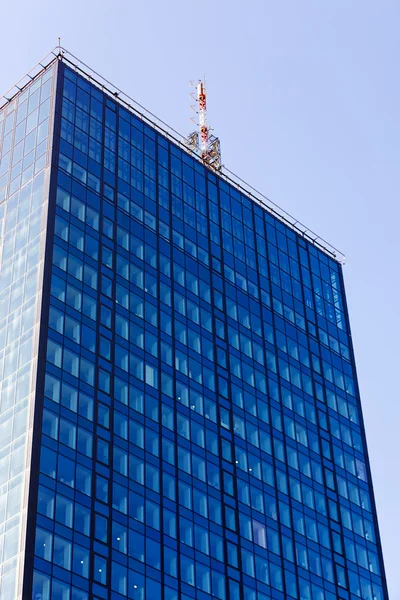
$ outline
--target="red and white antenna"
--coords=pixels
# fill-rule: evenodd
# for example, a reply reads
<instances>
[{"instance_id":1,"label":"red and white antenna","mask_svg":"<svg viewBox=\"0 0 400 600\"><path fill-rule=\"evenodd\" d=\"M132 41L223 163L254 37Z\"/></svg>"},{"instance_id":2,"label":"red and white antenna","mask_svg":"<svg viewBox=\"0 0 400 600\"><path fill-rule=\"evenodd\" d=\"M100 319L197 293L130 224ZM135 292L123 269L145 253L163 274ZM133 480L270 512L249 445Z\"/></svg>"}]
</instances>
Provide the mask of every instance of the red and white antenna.
<instances>
[{"instance_id":1,"label":"red and white antenna","mask_svg":"<svg viewBox=\"0 0 400 600\"><path fill-rule=\"evenodd\" d=\"M209 137L209 131L207 123L207 115L206 94L205 83L199 80L197 87L197 95L198 109L199 121L200 143L201 158L205 159L207 156Z\"/></svg>"},{"instance_id":2,"label":"red and white antenna","mask_svg":"<svg viewBox=\"0 0 400 600\"><path fill-rule=\"evenodd\" d=\"M204 82L199 79L197 85L191 82L191 85L197 89L197 98L194 93L190 94L193 99L197 101L197 105L191 107L198 115L198 121L199 132L195 131L189 135L186 141L189 146L199 154L202 160L215 169L221 169L221 162L220 143L219 139L212 135L207 122L207 104L205 82L204 78Z\"/></svg>"}]
</instances>

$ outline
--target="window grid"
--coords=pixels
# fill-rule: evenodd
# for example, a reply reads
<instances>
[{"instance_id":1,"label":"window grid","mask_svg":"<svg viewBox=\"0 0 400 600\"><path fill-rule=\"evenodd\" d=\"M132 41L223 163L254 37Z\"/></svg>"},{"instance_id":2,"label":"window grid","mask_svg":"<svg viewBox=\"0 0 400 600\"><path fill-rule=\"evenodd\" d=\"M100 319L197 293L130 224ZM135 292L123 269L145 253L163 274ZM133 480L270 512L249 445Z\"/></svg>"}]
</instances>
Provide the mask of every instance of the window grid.
<instances>
[{"instance_id":1,"label":"window grid","mask_svg":"<svg viewBox=\"0 0 400 600\"><path fill-rule=\"evenodd\" d=\"M321 252L67 68L60 64L63 80L50 303L35 562L34 594L83 600L93 598L237 599L294 598L309 600L386 597L380 571L381 557L345 304L340 265Z\"/></svg>"}]
</instances>

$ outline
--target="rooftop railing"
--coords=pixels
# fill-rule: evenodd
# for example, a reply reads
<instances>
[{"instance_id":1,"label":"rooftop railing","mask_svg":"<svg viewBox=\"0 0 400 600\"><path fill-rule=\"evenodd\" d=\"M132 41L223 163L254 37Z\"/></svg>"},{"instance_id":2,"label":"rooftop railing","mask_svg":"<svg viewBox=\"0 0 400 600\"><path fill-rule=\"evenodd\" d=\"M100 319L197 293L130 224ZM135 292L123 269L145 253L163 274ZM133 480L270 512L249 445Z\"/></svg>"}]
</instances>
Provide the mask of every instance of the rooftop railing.
<instances>
[{"instance_id":1,"label":"rooftop railing","mask_svg":"<svg viewBox=\"0 0 400 600\"><path fill-rule=\"evenodd\" d=\"M61 46L57 46L36 65L2 97L4 101L0 105L0 111L14 99L16 95L35 79L56 60L62 60L83 77L107 94L124 107L134 112L136 116L156 130L187 153L202 162L198 152L187 145L186 138L117 87L88 66L70 52ZM245 194L294 231L299 235L332 258L344 265L345 257L343 253L311 230L290 214L227 168L224 165L220 171L209 170L241 192Z\"/></svg>"}]
</instances>

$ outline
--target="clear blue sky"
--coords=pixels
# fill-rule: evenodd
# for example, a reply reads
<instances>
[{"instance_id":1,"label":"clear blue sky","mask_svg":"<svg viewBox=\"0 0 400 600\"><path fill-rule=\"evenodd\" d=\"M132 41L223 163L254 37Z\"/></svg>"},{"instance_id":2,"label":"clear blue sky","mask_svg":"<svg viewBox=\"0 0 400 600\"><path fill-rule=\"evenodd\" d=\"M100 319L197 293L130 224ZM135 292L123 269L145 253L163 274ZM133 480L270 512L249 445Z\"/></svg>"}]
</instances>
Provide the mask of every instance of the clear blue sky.
<instances>
[{"instance_id":1,"label":"clear blue sky","mask_svg":"<svg viewBox=\"0 0 400 600\"><path fill-rule=\"evenodd\" d=\"M247 2L236 0L113 0L71 0L64 2L22 0L2 3L0 93L4 92L56 45L59 35L65 47L183 134L190 131L188 81L207 74L209 119L221 139L224 164L347 254L345 277L376 498L391 600L400 600L399 551L400 527L400 485L399 448L400 399L395 376L400 369L399 282L400 238L399 234L400 90L398 69L400 54L400 3L395 0L251 0Z\"/></svg>"}]
</instances>

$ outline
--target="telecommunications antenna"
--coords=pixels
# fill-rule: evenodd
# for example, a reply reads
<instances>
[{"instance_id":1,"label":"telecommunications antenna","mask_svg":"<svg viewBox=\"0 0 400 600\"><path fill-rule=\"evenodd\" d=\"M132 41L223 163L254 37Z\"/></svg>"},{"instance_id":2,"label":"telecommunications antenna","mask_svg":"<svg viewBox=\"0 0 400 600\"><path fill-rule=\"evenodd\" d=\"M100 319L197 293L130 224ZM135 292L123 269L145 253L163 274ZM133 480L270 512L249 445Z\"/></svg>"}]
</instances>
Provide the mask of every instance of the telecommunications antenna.
<instances>
[{"instance_id":1,"label":"telecommunications antenna","mask_svg":"<svg viewBox=\"0 0 400 600\"><path fill-rule=\"evenodd\" d=\"M220 170L222 166L221 162L220 139L211 134L211 129L208 125L207 120L207 99L205 83L205 77L204 80L198 80L197 84L191 81L190 84L197 91L190 94L191 98L196 101L196 104L191 106L192 110L198 115L198 119L192 118L191 121L195 122L199 129L190 134L186 139L187 145L198 154L204 163L216 170Z\"/></svg>"}]
</instances>

